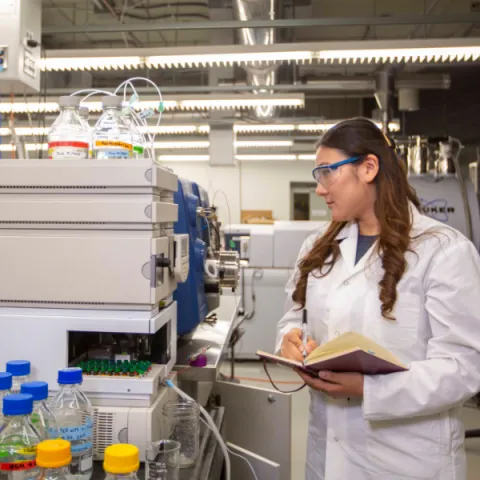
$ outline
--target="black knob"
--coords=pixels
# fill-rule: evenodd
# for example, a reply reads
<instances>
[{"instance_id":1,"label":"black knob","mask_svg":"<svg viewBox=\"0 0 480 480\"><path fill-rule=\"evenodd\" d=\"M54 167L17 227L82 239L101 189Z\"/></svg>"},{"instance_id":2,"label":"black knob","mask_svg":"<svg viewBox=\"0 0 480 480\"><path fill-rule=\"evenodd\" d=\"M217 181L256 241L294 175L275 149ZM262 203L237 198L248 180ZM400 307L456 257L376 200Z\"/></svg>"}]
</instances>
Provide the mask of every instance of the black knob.
<instances>
[{"instance_id":1,"label":"black knob","mask_svg":"<svg viewBox=\"0 0 480 480\"><path fill-rule=\"evenodd\" d=\"M156 267L158 268L162 268L160 267L166 268L170 267L171 264L170 259L166 258L162 256L163 257L157 257L156 260Z\"/></svg>"}]
</instances>

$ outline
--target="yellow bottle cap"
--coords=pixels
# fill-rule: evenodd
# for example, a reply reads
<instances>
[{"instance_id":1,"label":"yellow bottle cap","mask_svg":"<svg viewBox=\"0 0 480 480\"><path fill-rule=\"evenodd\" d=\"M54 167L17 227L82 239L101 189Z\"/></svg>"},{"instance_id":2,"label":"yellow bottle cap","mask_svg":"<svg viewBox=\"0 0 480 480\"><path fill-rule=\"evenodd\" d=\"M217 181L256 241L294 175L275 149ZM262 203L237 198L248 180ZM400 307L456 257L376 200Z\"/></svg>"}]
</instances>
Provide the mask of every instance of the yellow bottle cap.
<instances>
[{"instance_id":1,"label":"yellow bottle cap","mask_svg":"<svg viewBox=\"0 0 480 480\"><path fill-rule=\"evenodd\" d=\"M139 458L139 450L136 446L127 444L117 444L109 446L105 449L104 456L104 461L103 465L104 469L107 473L118 474L125 474L134 472L138 470L140 465Z\"/></svg>"},{"instance_id":2,"label":"yellow bottle cap","mask_svg":"<svg viewBox=\"0 0 480 480\"><path fill-rule=\"evenodd\" d=\"M37 447L36 462L39 467L44 468L60 468L69 465L72 459L71 453L70 442L60 439L55 439L53 440L46 440L39 443Z\"/></svg>"}]
</instances>

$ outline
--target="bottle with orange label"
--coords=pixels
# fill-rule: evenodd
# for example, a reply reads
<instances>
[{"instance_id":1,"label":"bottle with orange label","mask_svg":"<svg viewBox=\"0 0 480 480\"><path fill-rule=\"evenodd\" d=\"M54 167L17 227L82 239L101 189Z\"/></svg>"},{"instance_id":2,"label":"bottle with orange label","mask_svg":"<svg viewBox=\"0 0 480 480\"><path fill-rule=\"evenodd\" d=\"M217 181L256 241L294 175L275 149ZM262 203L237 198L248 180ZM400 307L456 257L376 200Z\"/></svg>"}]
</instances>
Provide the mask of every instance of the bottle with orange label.
<instances>
[{"instance_id":1,"label":"bottle with orange label","mask_svg":"<svg viewBox=\"0 0 480 480\"><path fill-rule=\"evenodd\" d=\"M122 98L114 95L102 97L103 112L96 124L93 131L93 158L101 160L124 159L130 159L134 158L132 133L122 114Z\"/></svg>"},{"instance_id":2,"label":"bottle with orange label","mask_svg":"<svg viewBox=\"0 0 480 480\"><path fill-rule=\"evenodd\" d=\"M37 446L41 441L40 435L31 423L29 417L33 410L33 398L31 395L19 394L15 394L4 397L3 402L3 408L4 422L0 429L0 480L36 480L40 474L40 470L36 464L36 454Z\"/></svg>"},{"instance_id":3,"label":"bottle with orange label","mask_svg":"<svg viewBox=\"0 0 480 480\"><path fill-rule=\"evenodd\" d=\"M78 112L80 99L78 97L72 96L63 96L59 98L60 113L50 129L48 136L48 153L49 159L58 160L78 160L88 158L89 152L89 133Z\"/></svg>"}]
</instances>

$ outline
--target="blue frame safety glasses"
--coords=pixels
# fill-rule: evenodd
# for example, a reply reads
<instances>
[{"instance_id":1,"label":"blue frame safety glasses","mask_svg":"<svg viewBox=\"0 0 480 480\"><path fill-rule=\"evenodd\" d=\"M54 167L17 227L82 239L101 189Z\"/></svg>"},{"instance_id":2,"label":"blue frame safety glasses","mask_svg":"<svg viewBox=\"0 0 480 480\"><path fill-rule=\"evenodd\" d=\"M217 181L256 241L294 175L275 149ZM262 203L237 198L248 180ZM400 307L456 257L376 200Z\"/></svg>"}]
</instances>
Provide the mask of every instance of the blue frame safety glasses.
<instances>
[{"instance_id":1,"label":"blue frame safety glasses","mask_svg":"<svg viewBox=\"0 0 480 480\"><path fill-rule=\"evenodd\" d=\"M336 163L317 166L312 172L313 177L317 183L322 185L325 188L327 188L337 179L340 172L339 168L343 165L350 164L362 159L362 156L354 156L338 162Z\"/></svg>"}]
</instances>

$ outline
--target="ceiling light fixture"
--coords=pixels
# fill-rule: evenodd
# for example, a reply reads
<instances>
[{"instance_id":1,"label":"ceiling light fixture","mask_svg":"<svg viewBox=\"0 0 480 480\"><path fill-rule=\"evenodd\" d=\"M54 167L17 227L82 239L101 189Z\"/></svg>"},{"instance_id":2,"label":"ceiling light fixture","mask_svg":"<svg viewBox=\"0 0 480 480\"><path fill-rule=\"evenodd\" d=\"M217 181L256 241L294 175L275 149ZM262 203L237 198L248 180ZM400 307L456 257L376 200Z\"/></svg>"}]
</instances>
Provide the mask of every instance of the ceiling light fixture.
<instances>
[{"instance_id":1,"label":"ceiling light fixture","mask_svg":"<svg viewBox=\"0 0 480 480\"><path fill-rule=\"evenodd\" d=\"M47 58L40 60L41 70L87 70L136 68L146 66L150 68L199 68L215 66L248 65L259 66L290 62L299 64L308 63L328 64L333 63L376 63L380 64L396 62L417 63L472 62L480 60L480 38L451 38L444 39L375 40L356 42L350 41L279 44L247 46L240 45L184 47L174 47L163 49L162 55L157 55L154 49L73 50L47 51Z\"/></svg>"},{"instance_id":2,"label":"ceiling light fixture","mask_svg":"<svg viewBox=\"0 0 480 480\"><path fill-rule=\"evenodd\" d=\"M161 162L208 162L210 158L209 155L159 155L157 159Z\"/></svg>"},{"instance_id":3,"label":"ceiling light fixture","mask_svg":"<svg viewBox=\"0 0 480 480\"><path fill-rule=\"evenodd\" d=\"M259 154L250 154L248 155L236 155L236 159L240 161L294 161L297 159L297 155L293 154L265 154L267 155Z\"/></svg>"},{"instance_id":4,"label":"ceiling light fixture","mask_svg":"<svg viewBox=\"0 0 480 480\"><path fill-rule=\"evenodd\" d=\"M142 67L145 61L142 57L135 56L127 57L100 57L92 56L92 52L90 52L90 57L46 58L39 60L41 70L46 71L60 71L83 70L103 70L132 69Z\"/></svg>"},{"instance_id":5,"label":"ceiling light fixture","mask_svg":"<svg viewBox=\"0 0 480 480\"><path fill-rule=\"evenodd\" d=\"M177 96L173 99L165 98L162 105L165 110L209 110L232 109L250 109L262 106L273 106L280 107L299 108L304 106L305 98L303 94L281 94L267 95L244 94L236 95L215 96L211 95L199 97L197 96ZM0 113L50 113L59 111L59 104L51 99L48 99L44 102L33 101L33 102L17 101L0 103ZM136 103L135 108L139 110L143 110L151 108L157 109L159 106L159 101L144 100ZM81 104L85 106L92 112L100 112L103 104L99 101L86 101Z\"/></svg>"}]
</instances>

